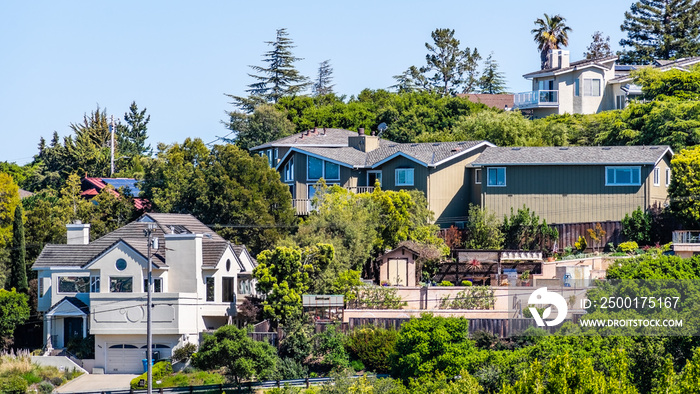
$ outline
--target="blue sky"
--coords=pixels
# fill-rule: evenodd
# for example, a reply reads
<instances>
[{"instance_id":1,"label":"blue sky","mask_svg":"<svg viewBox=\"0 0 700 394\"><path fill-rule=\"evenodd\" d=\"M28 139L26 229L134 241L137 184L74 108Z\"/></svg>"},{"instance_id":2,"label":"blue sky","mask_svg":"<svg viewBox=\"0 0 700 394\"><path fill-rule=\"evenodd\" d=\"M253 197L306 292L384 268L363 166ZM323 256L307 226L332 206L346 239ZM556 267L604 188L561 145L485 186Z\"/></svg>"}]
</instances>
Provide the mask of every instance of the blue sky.
<instances>
[{"instance_id":1,"label":"blue sky","mask_svg":"<svg viewBox=\"0 0 700 394\"><path fill-rule=\"evenodd\" d=\"M426 51L424 45L435 28L453 28L463 47L477 48L485 58L491 51L505 74L510 91L527 91L530 85L521 75L539 68L539 56L530 33L534 20L544 13L564 15L573 31L570 35L571 60L579 60L597 29L610 36L614 51L623 35L619 28L632 0L571 2L553 1L355 1L351 2L231 1L119 1L5 1L0 3L0 137L0 160L23 164L31 160L41 136L49 140L55 130L62 136L70 134L69 124L79 121L98 105L120 119L132 101L149 110L149 144L180 142L189 137L199 137L208 142L228 133L221 123L231 106L223 93L242 94L251 81L249 65L259 65L277 28L285 27L296 44L295 55L304 59L296 64L301 73L314 77L319 63L330 58L334 71L335 90L340 94L355 95L365 88L386 88L394 84L393 77L412 65L422 65Z\"/></svg>"}]
</instances>

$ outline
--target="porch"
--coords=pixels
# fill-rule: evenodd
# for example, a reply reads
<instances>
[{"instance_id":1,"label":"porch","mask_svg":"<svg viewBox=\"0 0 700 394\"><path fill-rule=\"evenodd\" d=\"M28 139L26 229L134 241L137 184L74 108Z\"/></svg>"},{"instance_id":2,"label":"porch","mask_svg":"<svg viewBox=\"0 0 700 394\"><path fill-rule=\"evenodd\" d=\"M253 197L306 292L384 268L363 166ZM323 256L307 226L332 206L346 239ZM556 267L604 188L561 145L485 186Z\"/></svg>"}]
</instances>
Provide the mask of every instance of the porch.
<instances>
[{"instance_id":1,"label":"porch","mask_svg":"<svg viewBox=\"0 0 700 394\"><path fill-rule=\"evenodd\" d=\"M697 254L700 254L700 230L678 230L673 232L672 237L672 248L675 254L684 258L690 258Z\"/></svg>"},{"instance_id":2,"label":"porch","mask_svg":"<svg viewBox=\"0 0 700 394\"><path fill-rule=\"evenodd\" d=\"M558 90L538 90L534 91L517 93L514 96L514 107L524 109L546 107L558 107L559 104L558 99Z\"/></svg>"}]
</instances>

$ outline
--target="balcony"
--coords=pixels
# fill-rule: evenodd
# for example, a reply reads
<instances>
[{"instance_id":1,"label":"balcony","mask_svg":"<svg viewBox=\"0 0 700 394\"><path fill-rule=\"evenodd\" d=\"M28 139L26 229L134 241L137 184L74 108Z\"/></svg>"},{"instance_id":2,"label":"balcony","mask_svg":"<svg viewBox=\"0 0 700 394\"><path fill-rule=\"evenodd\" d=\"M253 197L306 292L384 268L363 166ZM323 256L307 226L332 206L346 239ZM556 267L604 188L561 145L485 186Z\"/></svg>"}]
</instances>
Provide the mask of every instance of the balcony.
<instances>
[{"instance_id":1,"label":"balcony","mask_svg":"<svg viewBox=\"0 0 700 394\"><path fill-rule=\"evenodd\" d=\"M700 230L681 230L677 231L673 231L672 238L673 243L672 248L675 254L684 257L691 257L697 254L700 254Z\"/></svg>"},{"instance_id":2,"label":"balcony","mask_svg":"<svg viewBox=\"0 0 700 394\"><path fill-rule=\"evenodd\" d=\"M529 108L552 107L556 107L559 105L558 98L558 90L537 90L539 91L534 91L518 93L514 95L514 108Z\"/></svg>"},{"instance_id":3,"label":"balcony","mask_svg":"<svg viewBox=\"0 0 700 394\"><path fill-rule=\"evenodd\" d=\"M312 199L292 199L292 205L295 211L297 216L308 216L313 210L312 203ZM373 186L349 186L345 189L355 194L364 193L371 193L375 190Z\"/></svg>"}]
</instances>

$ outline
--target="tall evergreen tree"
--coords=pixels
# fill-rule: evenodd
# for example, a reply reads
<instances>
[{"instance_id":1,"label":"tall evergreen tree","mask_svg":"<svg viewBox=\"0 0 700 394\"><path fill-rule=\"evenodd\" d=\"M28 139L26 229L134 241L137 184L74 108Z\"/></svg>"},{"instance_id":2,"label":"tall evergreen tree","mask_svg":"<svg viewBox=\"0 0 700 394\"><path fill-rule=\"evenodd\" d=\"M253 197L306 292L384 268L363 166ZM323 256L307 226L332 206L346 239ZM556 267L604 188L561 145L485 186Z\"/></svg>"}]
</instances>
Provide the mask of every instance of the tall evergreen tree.
<instances>
[{"instance_id":1,"label":"tall evergreen tree","mask_svg":"<svg viewBox=\"0 0 700 394\"><path fill-rule=\"evenodd\" d=\"M140 111L134 100L129 107L129 112L124 114L124 119L126 124L119 124L116 129L117 148L118 148L120 155L125 155L129 157L141 156L148 153L151 149L150 145L146 146L145 142L147 138L147 126L150 120L150 115L146 116L146 108Z\"/></svg>"},{"instance_id":2,"label":"tall evergreen tree","mask_svg":"<svg viewBox=\"0 0 700 394\"><path fill-rule=\"evenodd\" d=\"M493 57L493 53L491 53L485 61L483 73L479 81L479 87L482 93L497 94L505 93L506 86L505 85L505 79L503 73L498 70L499 66L497 62Z\"/></svg>"},{"instance_id":3,"label":"tall evergreen tree","mask_svg":"<svg viewBox=\"0 0 700 394\"><path fill-rule=\"evenodd\" d=\"M454 37L455 29L437 29L431 33L433 44L425 43L428 54L426 54L426 65L419 68L412 66L405 72L394 77L397 81L396 87L401 91L426 90L437 93L443 96L452 95L461 92L465 93L474 91L478 84L478 61L482 58L475 47L473 51L469 48L460 49L460 41Z\"/></svg>"},{"instance_id":4,"label":"tall evergreen tree","mask_svg":"<svg viewBox=\"0 0 700 394\"><path fill-rule=\"evenodd\" d=\"M610 37L608 36L604 37L602 32L596 31L592 36L592 41L583 56L587 59L597 59L606 57L614 55L610 47Z\"/></svg>"},{"instance_id":5,"label":"tall evergreen tree","mask_svg":"<svg viewBox=\"0 0 700 394\"><path fill-rule=\"evenodd\" d=\"M22 205L18 204L15 210L13 228L13 237L11 245L10 258L10 276L7 285L8 290L14 288L19 292L26 292L28 288L26 269L26 253L25 234L24 230Z\"/></svg>"},{"instance_id":6,"label":"tall evergreen tree","mask_svg":"<svg viewBox=\"0 0 700 394\"><path fill-rule=\"evenodd\" d=\"M309 85L308 78L300 74L293 64L302 59L294 56L290 50L295 47L292 40L288 36L286 28L277 29L275 41L265 42L273 48L263 55L267 67L261 66L250 66L257 74L248 74L258 82L248 85L247 91L250 95L246 97L227 95L233 99L235 105L249 113L253 111L257 105L264 103L277 103L282 96L292 96L304 91Z\"/></svg>"},{"instance_id":7,"label":"tall evergreen tree","mask_svg":"<svg viewBox=\"0 0 700 394\"><path fill-rule=\"evenodd\" d=\"M620 41L620 45L627 48L620 53L620 62L634 64L648 64L657 59L665 60L700 55L700 2L696 0L640 0L631 5L630 11L625 13L625 19L620 29L628 35Z\"/></svg>"},{"instance_id":8,"label":"tall evergreen tree","mask_svg":"<svg viewBox=\"0 0 700 394\"><path fill-rule=\"evenodd\" d=\"M547 56L549 51L555 49L559 49L568 45L568 33L573 30L564 23L566 19L559 15L555 15L551 17L545 13L543 18L539 18L534 21L536 28L530 31L534 36L534 40L538 45L538 50L540 51L541 65L541 69L545 69L547 64Z\"/></svg>"},{"instance_id":9,"label":"tall evergreen tree","mask_svg":"<svg viewBox=\"0 0 700 394\"><path fill-rule=\"evenodd\" d=\"M330 60L325 60L319 64L318 75L316 80L313 86L313 96L321 96L333 93L333 87L335 86L332 82L333 76L332 78L333 69L330 64Z\"/></svg>"}]
</instances>

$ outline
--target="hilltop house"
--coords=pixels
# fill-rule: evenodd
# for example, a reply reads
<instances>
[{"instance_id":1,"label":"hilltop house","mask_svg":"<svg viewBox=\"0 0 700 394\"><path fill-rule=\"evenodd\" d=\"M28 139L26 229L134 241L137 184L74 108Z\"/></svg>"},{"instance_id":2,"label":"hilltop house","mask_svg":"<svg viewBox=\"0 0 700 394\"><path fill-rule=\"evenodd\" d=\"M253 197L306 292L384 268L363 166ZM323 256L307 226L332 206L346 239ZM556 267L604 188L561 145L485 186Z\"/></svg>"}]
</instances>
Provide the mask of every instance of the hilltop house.
<instances>
[{"instance_id":1,"label":"hilltop house","mask_svg":"<svg viewBox=\"0 0 700 394\"><path fill-rule=\"evenodd\" d=\"M700 62L700 56L669 61L658 60L650 66L622 65L616 64L617 56L594 59L587 59L570 62L568 50L557 50L548 52L547 68L522 75L527 79L532 80L532 91L517 93L514 98L514 107L530 114L538 119L553 114L591 114L614 109L623 109L630 100L637 98L642 94L640 86L634 85L630 72L641 67L653 67L663 71L675 68L687 71L691 66Z\"/></svg>"},{"instance_id":2,"label":"hilltop house","mask_svg":"<svg viewBox=\"0 0 700 394\"><path fill-rule=\"evenodd\" d=\"M149 204L147 200L138 197L140 190L137 184L138 180L131 178L111 178L85 177L81 182L81 196L88 199L91 199L96 196L105 188L109 185L114 189L110 191L114 196L119 196L121 192L120 187L124 191L130 193L134 198L133 200L136 210L141 211L145 210Z\"/></svg>"},{"instance_id":3,"label":"hilltop house","mask_svg":"<svg viewBox=\"0 0 700 394\"><path fill-rule=\"evenodd\" d=\"M311 208L310 203L315 193L317 181L322 178L329 184L336 184L358 193L372 191L377 181L384 190L418 189L426 195L429 207L435 214L436 223L445 225L464 220L466 205L478 202L470 189L465 168L486 148L494 145L487 141L471 141L432 143L396 143L371 135L365 135L363 128L356 133L348 130L323 128L310 130L254 147L252 151L267 157L270 166L278 170L284 183L288 184L298 215L307 215Z\"/></svg>"},{"instance_id":4,"label":"hilltop house","mask_svg":"<svg viewBox=\"0 0 700 394\"><path fill-rule=\"evenodd\" d=\"M511 209L517 210L525 205L550 224L607 221L618 221L639 207L646 209L654 205L667 203L667 191L671 178L670 161L674 152L667 146L614 146L610 147L488 147L471 165L475 173L482 173L485 178L481 188L480 205L495 213L499 217L510 214ZM480 174L472 177L481 178Z\"/></svg>"},{"instance_id":5,"label":"hilltop house","mask_svg":"<svg viewBox=\"0 0 700 394\"><path fill-rule=\"evenodd\" d=\"M256 263L243 246L232 245L191 215L150 213L94 241L89 243L89 224L76 223L67 226L67 245L47 244L33 266L38 273L38 311L44 315L44 340L47 348L63 348L73 338L83 338L90 334L95 336L95 367L110 373L141 373L146 351L146 299L148 267L148 241L143 231L151 229L153 238L159 238L158 248L151 250L153 278L153 349L161 359L170 357L174 348L189 342L197 344L201 332L236 322L237 307L245 296L255 291L252 273Z\"/></svg>"}]
</instances>

